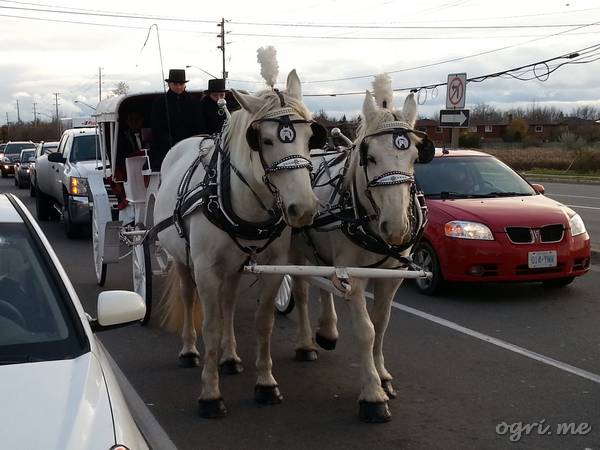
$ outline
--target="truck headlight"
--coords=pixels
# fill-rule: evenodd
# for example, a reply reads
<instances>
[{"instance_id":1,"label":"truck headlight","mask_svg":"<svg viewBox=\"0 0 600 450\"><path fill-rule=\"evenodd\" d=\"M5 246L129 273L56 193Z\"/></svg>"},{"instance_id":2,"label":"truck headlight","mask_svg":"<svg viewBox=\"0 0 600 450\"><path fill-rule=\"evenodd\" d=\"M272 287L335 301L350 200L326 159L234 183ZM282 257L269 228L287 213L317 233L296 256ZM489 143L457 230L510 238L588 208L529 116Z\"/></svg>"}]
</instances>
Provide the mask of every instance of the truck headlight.
<instances>
[{"instance_id":1,"label":"truck headlight","mask_svg":"<svg viewBox=\"0 0 600 450\"><path fill-rule=\"evenodd\" d=\"M5 157L2 159L3 163L9 163L11 162L9 158L7 157Z\"/></svg>"},{"instance_id":2,"label":"truck headlight","mask_svg":"<svg viewBox=\"0 0 600 450\"><path fill-rule=\"evenodd\" d=\"M88 187L86 178L76 177L70 177L70 184L69 191L71 195L78 196L88 196Z\"/></svg>"},{"instance_id":3,"label":"truck headlight","mask_svg":"<svg viewBox=\"0 0 600 450\"><path fill-rule=\"evenodd\" d=\"M452 221L445 224L445 235L449 237L474 240L495 240L491 231L486 225L477 222L461 221Z\"/></svg>"},{"instance_id":4,"label":"truck headlight","mask_svg":"<svg viewBox=\"0 0 600 450\"><path fill-rule=\"evenodd\" d=\"M571 217L569 221L571 233L572 236L576 236L582 234L586 232L586 229L583 221L579 214L576 214Z\"/></svg>"}]
</instances>

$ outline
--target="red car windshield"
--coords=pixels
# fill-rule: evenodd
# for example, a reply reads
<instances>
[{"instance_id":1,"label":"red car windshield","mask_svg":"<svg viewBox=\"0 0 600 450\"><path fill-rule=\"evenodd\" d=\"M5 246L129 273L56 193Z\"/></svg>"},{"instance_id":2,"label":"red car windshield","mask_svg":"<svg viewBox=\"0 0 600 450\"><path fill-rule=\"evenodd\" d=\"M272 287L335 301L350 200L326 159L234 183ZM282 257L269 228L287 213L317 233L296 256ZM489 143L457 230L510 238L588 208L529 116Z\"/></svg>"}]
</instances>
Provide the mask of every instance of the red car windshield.
<instances>
[{"instance_id":1,"label":"red car windshield","mask_svg":"<svg viewBox=\"0 0 600 450\"><path fill-rule=\"evenodd\" d=\"M463 156L459 157L436 157L430 164L415 165L417 186L425 193L426 197L449 198L473 198L523 196L535 195L535 192L531 186L509 167L495 158L483 156Z\"/></svg>"}]
</instances>

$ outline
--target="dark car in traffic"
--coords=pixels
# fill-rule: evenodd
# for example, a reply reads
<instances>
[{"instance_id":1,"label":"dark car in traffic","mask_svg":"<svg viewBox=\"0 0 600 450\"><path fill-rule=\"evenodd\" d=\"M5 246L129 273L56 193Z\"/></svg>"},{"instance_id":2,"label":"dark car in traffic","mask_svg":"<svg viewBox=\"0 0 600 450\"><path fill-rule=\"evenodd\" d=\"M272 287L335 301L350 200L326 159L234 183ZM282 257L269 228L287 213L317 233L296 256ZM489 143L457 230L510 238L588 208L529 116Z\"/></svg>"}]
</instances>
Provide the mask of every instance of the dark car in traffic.
<instances>
[{"instance_id":1,"label":"dark car in traffic","mask_svg":"<svg viewBox=\"0 0 600 450\"><path fill-rule=\"evenodd\" d=\"M34 149L36 145L34 142L28 141L9 141L5 146L0 156L0 169L2 178L6 178L10 174L14 174L14 167L16 162L19 158L22 150L27 149Z\"/></svg>"}]
</instances>

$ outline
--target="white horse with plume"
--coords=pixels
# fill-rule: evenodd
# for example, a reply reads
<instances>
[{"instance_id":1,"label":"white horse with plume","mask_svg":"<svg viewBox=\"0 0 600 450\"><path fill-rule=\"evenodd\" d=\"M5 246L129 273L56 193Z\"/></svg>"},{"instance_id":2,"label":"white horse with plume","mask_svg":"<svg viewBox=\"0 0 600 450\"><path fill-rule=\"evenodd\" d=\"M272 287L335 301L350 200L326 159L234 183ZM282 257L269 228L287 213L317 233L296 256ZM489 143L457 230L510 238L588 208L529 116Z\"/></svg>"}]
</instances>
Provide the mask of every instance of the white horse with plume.
<instances>
[{"instance_id":1,"label":"white horse with plume","mask_svg":"<svg viewBox=\"0 0 600 450\"><path fill-rule=\"evenodd\" d=\"M323 145L324 133L311 119L311 115L303 102L300 81L294 69L288 76L286 91L266 90L255 96L232 91L242 109L232 113L220 136L207 150L206 137L192 137L177 144L169 152L162 165L161 180L154 211L155 223L167 223L166 227L158 234L161 244L175 260L169 273L164 301L164 322L181 331L183 345L179 355L180 364L189 367L200 365L200 355L196 346L196 332L203 312L202 331L204 354L199 409L201 417L221 417L227 414L219 386L219 365L223 366L226 372L235 373L242 371L241 360L236 351L233 317L241 274L240 269L250 257L262 264L287 264L291 230L284 226L302 227L310 224L317 210L317 200L311 189L309 145ZM267 404L280 403L282 396L272 372L270 341L274 320L274 297L282 281L282 276L267 275L259 277L259 300L255 317L257 334L257 344L255 400ZM202 161L191 174L189 168L198 157ZM183 205L192 208L193 213L177 208Z\"/></svg>"},{"instance_id":2,"label":"white horse with plume","mask_svg":"<svg viewBox=\"0 0 600 450\"><path fill-rule=\"evenodd\" d=\"M312 225L292 237L295 264L311 263L331 266L397 268L408 263L401 257L409 254L411 244L416 240L425 222L425 208L416 194L413 164L429 162L435 149L424 133L414 130L417 113L416 103L412 93L407 97L402 110L393 110L391 82L387 76L380 76L376 81L375 90L378 106L368 90L365 95L361 121L354 147L349 154L325 154L312 159L315 172L314 190L323 206ZM383 342L390 315L391 303L402 279L373 279L374 305L369 316L365 296L368 278L351 279L351 289L344 297L350 309L359 358L361 384L359 418L368 422L382 422L390 419L389 398L395 396L391 375L384 365ZM299 316L299 329L296 350L296 359L310 361L318 358L317 348L313 340L308 311L308 284L300 278L293 278L293 293ZM321 294L321 314L315 340L324 349L332 350L338 337L337 320L332 294L323 290Z\"/></svg>"}]
</instances>

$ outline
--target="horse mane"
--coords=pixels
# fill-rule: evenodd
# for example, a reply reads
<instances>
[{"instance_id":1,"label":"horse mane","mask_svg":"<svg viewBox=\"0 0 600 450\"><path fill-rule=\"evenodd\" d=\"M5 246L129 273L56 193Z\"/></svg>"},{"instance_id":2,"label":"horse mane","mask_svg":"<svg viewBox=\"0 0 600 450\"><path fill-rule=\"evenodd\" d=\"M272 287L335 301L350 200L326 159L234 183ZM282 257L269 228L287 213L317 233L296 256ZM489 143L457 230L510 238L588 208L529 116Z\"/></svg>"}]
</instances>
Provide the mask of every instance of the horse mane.
<instances>
[{"instance_id":1,"label":"horse mane","mask_svg":"<svg viewBox=\"0 0 600 450\"><path fill-rule=\"evenodd\" d=\"M258 153L251 150L246 140L246 131L251 123L262 118L269 112L280 108L280 100L278 95L272 90L264 90L255 95L264 100L264 104L259 110L252 114L242 108L232 113L223 130L221 146L228 150L231 156L231 161L236 163L237 168L250 167L252 172L257 175L262 174L262 167ZM312 120L312 115L302 100L298 100L286 94L285 91L281 91L285 101L285 106L293 108L300 117L306 120Z\"/></svg>"}]
</instances>

